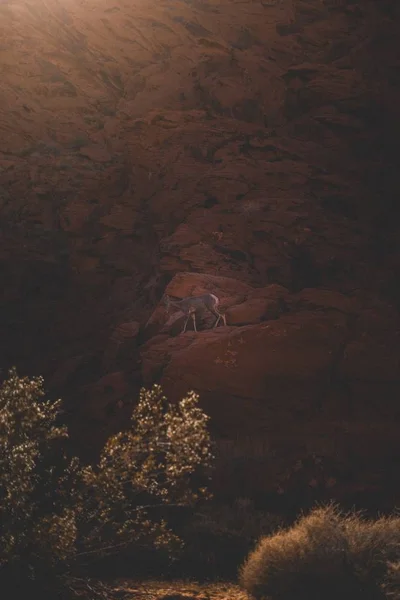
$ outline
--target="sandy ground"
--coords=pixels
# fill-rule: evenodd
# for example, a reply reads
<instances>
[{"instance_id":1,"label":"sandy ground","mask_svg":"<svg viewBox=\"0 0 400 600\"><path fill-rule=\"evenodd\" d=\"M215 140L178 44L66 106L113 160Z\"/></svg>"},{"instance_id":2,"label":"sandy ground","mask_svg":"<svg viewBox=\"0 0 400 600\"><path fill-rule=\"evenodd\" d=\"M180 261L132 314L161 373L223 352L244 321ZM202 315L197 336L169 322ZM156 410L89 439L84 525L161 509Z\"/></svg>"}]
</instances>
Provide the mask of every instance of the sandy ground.
<instances>
[{"instance_id":1,"label":"sandy ground","mask_svg":"<svg viewBox=\"0 0 400 600\"><path fill-rule=\"evenodd\" d=\"M242 590L238 586L231 583L201 583L190 581L151 581L141 582L129 580L119 580L116 584L113 590L116 597L121 597L125 600L230 600L250 600L250 597Z\"/></svg>"}]
</instances>

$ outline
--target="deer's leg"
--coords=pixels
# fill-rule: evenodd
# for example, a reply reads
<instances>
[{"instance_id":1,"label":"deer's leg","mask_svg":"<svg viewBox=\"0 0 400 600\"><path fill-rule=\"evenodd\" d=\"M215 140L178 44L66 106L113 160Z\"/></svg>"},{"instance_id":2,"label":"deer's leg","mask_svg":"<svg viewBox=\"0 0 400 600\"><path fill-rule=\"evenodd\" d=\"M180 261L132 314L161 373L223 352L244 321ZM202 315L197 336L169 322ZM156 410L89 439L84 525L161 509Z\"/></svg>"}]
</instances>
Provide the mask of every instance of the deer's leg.
<instances>
[{"instance_id":1,"label":"deer's leg","mask_svg":"<svg viewBox=\"0 0 400 600\"><path fill-rule=\"evenodd\" d=\"M182 333L185 333L188 321L190 317L190 314L188 314L186 319Z\"/></svg>"},{"instance_id":2,"label":"deer's leg","mask_svg":"<svg viewBox=\"0 0 400 600\"><path fill-rule=\"evenodd\" d=\"M192 314L191 312L191 316L193 323L194 331L197 332L196 324L196 320L195 313L194 311Z\"/></svg>"},{"instance_id":3,"label":"deer's leg","mask_svg":"<svg viewBox=\"0 0 400 600\"><path fill-rule=\"evenodd\" d=\"M225 326L227 325L226 321L226 317L225 314L221 313L218 312L218 318L215 325L215 327L221 318Z\"/></svg>"},{"instance_id":4,"label":"deer's leg","mask_svg":"<svg viewBox=\"0 0 400 600\"><path fill-rule=\"evenodd\" d=\"M215 308L211 308L211 305L209 309L209 310L216 318L215 322L213 326L213 330L218 324L219 318L219 313Z\"/></svg>"},{"instance_id":5,"label":"deer's leg","mask_svg":"<svg viewBox=\"0 0 400 600\"><path fill-rule=\"evenodd\" d=\"M210 312L216 317L216 320L213 326L214 329L218 324L222 316L217 309L213 308L210 308Z\"/></svg>"},{"instance_id":6,"label":"deer's leg","mask_svg":"<svg viewBox=\"0 0 400 600\"><path fill-rule=\"evenodd\" d=\"M218 316L219 314L218 322L221 318L223 322L226 327L226 317L224 313L220 313L218 310Z\"/></svg>"}]
</instances>

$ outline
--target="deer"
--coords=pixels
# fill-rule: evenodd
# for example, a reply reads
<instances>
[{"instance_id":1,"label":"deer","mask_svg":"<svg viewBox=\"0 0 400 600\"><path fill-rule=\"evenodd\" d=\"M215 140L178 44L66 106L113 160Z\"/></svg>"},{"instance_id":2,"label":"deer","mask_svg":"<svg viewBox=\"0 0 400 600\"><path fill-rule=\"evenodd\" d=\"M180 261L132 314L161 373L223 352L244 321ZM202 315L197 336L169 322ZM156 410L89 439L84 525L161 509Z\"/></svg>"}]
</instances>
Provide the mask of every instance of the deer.
<instances>
[{"instance_id":1,"label":"deer","mask_svg":"<svg viewBox=\"0 0 400 600\"><path fill-rule=\"evenodd\" d=\"M186 319L182 333L185 333L188 322L190 318L192 319L195 333L197 332L196 323L196 312L206 309L217 317L213 327L214 329L221 319L226 327L226 318L224 314L220 312L218 308L220 302L218 297L213 294L208 294L192 297L186 297L180 300L173 300L169 295L165 294L163 300L165 306L168 314L169 314L171 307L180 310L186 317Z\"/></svg>"}]
</instances>

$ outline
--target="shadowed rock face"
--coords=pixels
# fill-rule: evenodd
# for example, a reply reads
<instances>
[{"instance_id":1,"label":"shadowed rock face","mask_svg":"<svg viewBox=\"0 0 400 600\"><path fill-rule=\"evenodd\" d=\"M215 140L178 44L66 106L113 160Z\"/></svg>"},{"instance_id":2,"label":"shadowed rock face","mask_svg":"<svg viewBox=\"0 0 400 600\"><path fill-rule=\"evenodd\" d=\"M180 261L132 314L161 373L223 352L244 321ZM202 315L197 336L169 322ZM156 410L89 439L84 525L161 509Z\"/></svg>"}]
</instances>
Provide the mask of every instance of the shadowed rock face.
<instances>
[{"instance_id":1,"label":"shadowed rock face","mask_svg":"<svg viewBox=\"0 0 400 600\"><path fill-rule=\"evenodd\" d=\"M4 370L13 363L23 372L43 374L52 392L65 396L78 435L95 443L126 421L139 386L160 380L172 399L193 387L199 391L217 433L229 439L268 439L273 452L289 461L318 452L368 466L378 453L373 472L392 460L398 448L395 425L400 387L399 286L400 252L398 230L400 99L399 5L393 1L272 0L259 2L154 0L116 1L0 0L0 268L3 284L0 293L0 361ZM219 295L230 326L206 332L214 318L199 316L199 334L181 334L182 316L168 318L159 301L168 284L168 293L179 298L210 292Z\"/></svg>"}]
</instances>

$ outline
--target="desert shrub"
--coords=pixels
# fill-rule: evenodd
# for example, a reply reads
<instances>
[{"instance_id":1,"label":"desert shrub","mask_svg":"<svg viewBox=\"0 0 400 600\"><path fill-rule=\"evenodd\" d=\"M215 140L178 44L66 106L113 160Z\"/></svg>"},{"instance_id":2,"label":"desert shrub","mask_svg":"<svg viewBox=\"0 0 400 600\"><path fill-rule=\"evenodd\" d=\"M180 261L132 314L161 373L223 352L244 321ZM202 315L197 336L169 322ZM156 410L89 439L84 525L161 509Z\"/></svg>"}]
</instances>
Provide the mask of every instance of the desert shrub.
<instances>
[{"instance_id":1,"label":"desert shrub","mask_svg":"<svg viewBox=\"0 0 400 600\"><path fill-rule=\"evenodd\" d=\"M367 588L372 589L383 584L387 575L390 563L400 560L400 517L393 516L389 517L382 517L374 521L364 521L360 519L347 519L347 535L349 543L349 562L357 575L357 579Z\"/></svg>"},{"instance_id":2,"label":"desert shrub","mask_svg":"<svg viewBox=\"0 0 400 600\"><path fill-rule=\"evenodd\" d=\"M307 516L301 517L292 528L280 531L274 535L261 539L257 547L250 555L241 569L240 578L242 586L257 598L279 598L283 600L330 598L341 598L354 600L364 598L376 599L389 597L395 578L395 567L390 567L389 562L400 559L400 519L394 516L371 521L365 521L355 514L342 514L335 506L331 505L326 507L315 509Z\"/></svg>"},{"instance_id":3,"label":"desert shrub","mask_svg":"<svg viewBox=\"0 0 400 600\"><path fill-rule=\"evenodd\" d=\"M43 378L19 377L13 368L0 389L0 575L8 578L13 574L36 578L49 573L63 573L80 563L117 552L132 544L172 550L180 545L180 540L167 525L165 507L190 505L207 497L206 485L212 460L207 424L208 418L199 408L197 395L191 392L176 405L169 404L158 385L149 391L141 390L139 401L133 412L129 430L109 438L95 467L82 465L78 459L68 454L65 443L68 437L67 428L61 424L61 401L44 400Z\"/></svg>"},{"instance_id":4,"label":"desert shrub","mask_svg":"<svg viewBox=\"0 0 400 600\"><path fill-rule=\"evenodd\" d=\"M389 563L388 568L383 585L383 588L387 598L390 600L400 600L400 561L399 561L395 563Z\"/></svg>"},{"instance_id":5,"label":"desert shrub","mask_svg":"<svg viewBox=\"0 0 400 600\"><path fill-rule=\"evenodd\" d=\"M43 556L50 563L66 560L74 550L76 531L75 513L71 508L76 498L76 489L70 483L76 479L79 469L77 460L67 458L61 444L67 436L66 428L56 423L60 410L60 402L44 401L43 382L41 378L20 378L13 369L0 389L0 567L25 566L31 570L40 563Z\"/></svg>"},{"instance_id":6,"label":"desert shrub","mask_svg":"<svg viewBox=\"0 0 400 600\"><path fill-rule=\"evenodd\" d=\"M133 412L130 430L110 437L101 454L99 463L96 468L86 467L82 469L83 485L83 509L79 517L80 531L84 532L81 542L83 554L91 552L104 555L131 544L150 545L155 547L177 549L181 541L169 530L165 519L159 517L165 506L181 507L193 504L208 497L206 485L212 458L207 424L208 418L198 406L198 396L191 392L176 405L168 404L159 386L154 386L151 391L141 390L139 402Z\"/></svg>"},{"instance_id":7,"label":"desert shrub","mask_svg":"<svg viewBox=\"0 0 400 600\"><path fill-rule=\"evenodd\" d=\"M315 511L307 517L302 519L291 529L279 532L275 535L262 539L258 546L250 556L241 571L241 582L246 589L257 597L269 596L288 599L307 591L307 595L311 598L324 595L331 585L337 585L339 575L342 569L343 561L347 548L347 542L343 525L339 516L332 509Z\"/></svg>"}]
</instances>

